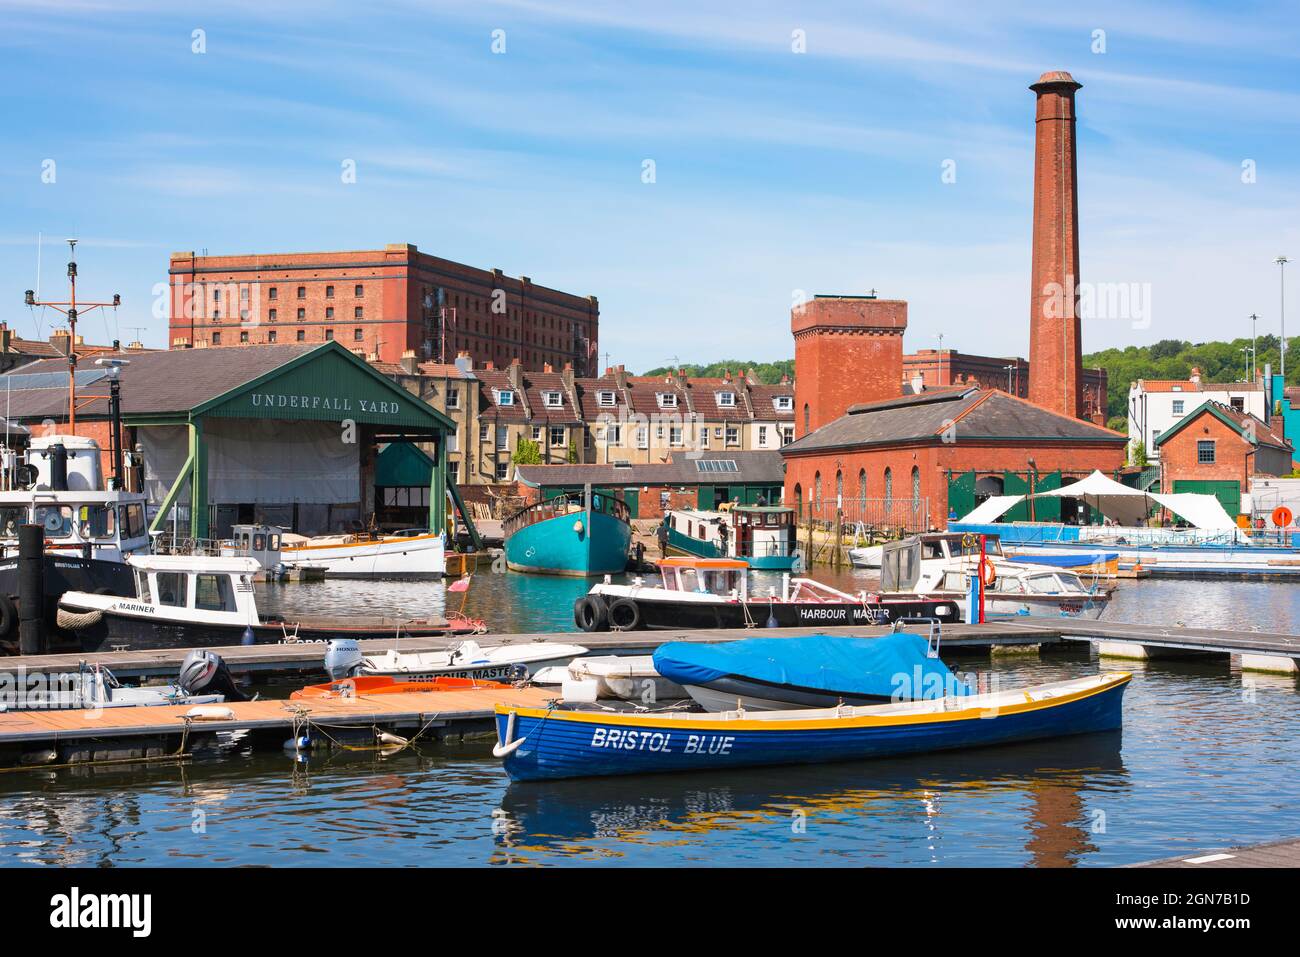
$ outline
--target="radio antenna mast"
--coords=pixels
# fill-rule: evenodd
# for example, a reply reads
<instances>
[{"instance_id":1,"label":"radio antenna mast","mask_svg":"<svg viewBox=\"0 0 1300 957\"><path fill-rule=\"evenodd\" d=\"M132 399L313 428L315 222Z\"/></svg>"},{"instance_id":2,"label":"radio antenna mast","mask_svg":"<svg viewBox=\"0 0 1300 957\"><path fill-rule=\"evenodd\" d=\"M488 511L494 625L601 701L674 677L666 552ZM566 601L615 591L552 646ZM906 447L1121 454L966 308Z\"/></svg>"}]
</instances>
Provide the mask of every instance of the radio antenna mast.
<instances>
[{"instance_id":1,"label":"radio antenna mast","mask_svg":"<svg viewBox=\"0 0 1300 957\"><path fill-rule=\"evenodd\" d=\"M76 239L69 239L70 259L67 269L70 287L69 300L65 302L52 302L41 301L33 290L25 290L25 303L29 306L44 306L56 309L67 318L69 325L68 356L69 378L69 432L75 435L76 415L76 396L75 377L77 361L76 348L76 323L79 316L79 309L76 294L77 265L75 259ZM120 305L121 299L120 294L114 294L111 302L81 302L80 307L81 312L90 312L97 308L110 307L116 308Z\"/></svg>"}]
</instances>

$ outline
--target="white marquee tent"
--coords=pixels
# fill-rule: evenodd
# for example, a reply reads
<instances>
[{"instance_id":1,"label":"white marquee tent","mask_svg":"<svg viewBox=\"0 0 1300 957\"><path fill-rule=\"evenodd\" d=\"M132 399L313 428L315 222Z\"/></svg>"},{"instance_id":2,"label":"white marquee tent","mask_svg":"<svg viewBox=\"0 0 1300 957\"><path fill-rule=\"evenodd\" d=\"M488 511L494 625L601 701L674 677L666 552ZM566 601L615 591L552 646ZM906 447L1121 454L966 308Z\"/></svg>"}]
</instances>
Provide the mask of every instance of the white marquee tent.
<instances>
[{"instance_id":1,"label":"white marquee tent","mask_svg":"<svg viewBox=\"0 0 1300 957\"><path fill-rule=\"evenodd\" d=\"M1214 495L1197 493L1164 494L1147 492L1121 484L1095 470L1091 475L1075 483L1028 495L1004 495L991 497L962 519L960 523L983 524L995 522L1010 509L1023 501L1056 498L1072 498L1081 500L1123 526L1137 526L1156 505L1166 508L1195 527L1216 530L1235 529L1237 524Z\"/></svg>"}]
</instances>

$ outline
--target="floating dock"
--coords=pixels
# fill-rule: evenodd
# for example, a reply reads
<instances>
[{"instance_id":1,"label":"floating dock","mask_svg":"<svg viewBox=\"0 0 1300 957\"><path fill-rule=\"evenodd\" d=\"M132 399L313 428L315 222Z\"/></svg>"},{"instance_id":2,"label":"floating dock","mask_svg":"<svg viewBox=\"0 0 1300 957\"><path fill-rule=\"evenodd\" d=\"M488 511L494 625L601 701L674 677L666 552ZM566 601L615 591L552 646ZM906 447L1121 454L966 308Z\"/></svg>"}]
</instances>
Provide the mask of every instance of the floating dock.
<instances>
[{"instance_id":1,"label":"floating dock","mask_svg":"<svg viewBox=\"0 0 1300 957\"><path fill-rule=\"evenodd\" d=\"M1130 868L1230 869L1245 868L1294 868L1300 865L1300 838L1256 845L1215 850L1200 851L1193 854L1129 865Z\"/></svg>"},{"instance_id":2,"label":"floating dock","mask_svg":"<svg viewBox=\"0 0 1300 957\"><path fill-rule=\"evenodd\" d=\"M0 769L98 762L119 762L186 759L196 751L215 744L217 734L239 732L256 735L263 742L281 743L306 737L317 745L374 746L384 743L380 733L401 736L405 741L387 741L387 747L402 747L404 742L490 730L497 704L543 709L556 695L554 689L493 687L456 691L432 691L352 697L234 702L209 708L229 711L229 718L193 719L191 705L110 708L95 710L43 710L0 713Z\"/></svg>"}]
</instances>

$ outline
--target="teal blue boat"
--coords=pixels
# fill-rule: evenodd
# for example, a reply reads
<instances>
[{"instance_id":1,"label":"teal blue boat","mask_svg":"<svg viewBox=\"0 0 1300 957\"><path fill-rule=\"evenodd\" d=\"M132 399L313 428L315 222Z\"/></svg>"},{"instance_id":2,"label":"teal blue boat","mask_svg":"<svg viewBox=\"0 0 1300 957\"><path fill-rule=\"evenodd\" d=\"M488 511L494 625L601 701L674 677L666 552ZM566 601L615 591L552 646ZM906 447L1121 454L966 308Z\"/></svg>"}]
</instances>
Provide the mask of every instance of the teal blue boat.
<instances>
[{"instance_id":1,"label":"teal blue boat","mask_svg":"<svg viewBox=\"0 0 1300 957\"><path fill-rule=\"evenodd\" d=\"M563 495L530 505L504 521L505 557L510 570L532 573L574 576L596 576L626 571L632 535L628 508L623 500L605 491L594 491L588 486L581 495Z\"/></svg>"}]
</instances>

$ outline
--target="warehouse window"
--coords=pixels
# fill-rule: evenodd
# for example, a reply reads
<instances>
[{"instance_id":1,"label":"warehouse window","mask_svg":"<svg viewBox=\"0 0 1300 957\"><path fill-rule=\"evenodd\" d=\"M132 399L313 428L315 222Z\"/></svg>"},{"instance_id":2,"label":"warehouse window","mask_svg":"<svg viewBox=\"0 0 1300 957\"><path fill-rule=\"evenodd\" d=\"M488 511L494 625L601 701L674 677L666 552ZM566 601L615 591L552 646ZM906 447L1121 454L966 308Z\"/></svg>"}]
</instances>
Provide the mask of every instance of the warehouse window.
<instances>
[{"instance_id":1,"label":"warehouse window","mask_svg":"<svg viewBox=\"0 0 1300 957\"><path fill-rule=\"evenodd\" d=\"M355 328L354 331L354 341L363 341L364 336L362 328Z\"/></svg>"},{"instance_id":2,"label":"warehouse window","mask_svg":"<svg viewBox=\"0 0 1300 957\"><path fill-rule=\"evenodd\" d=\"M326 329L324 336L325 340L329 341L334 339L334 331L331 329Z\"/></svg>"},{"instance_id":3,"label":"warehouse window","mask_svg":"<svg viewBox=\"0 0 1300 957\"><path fill-rule=\"evenodd\" d=\"M1198 464L1214 464L1216 460L1215 440L1201 440L1197 442L1197 460Z\"/></svg>"},{"instance_id":4,"label":"warehouse window","mask_svg":"<svg viewBox=\"0 0 1300 957\"><path fill-rule=\"evenodd\" d=\"M297 289L297 299L305 299L306 295L306 286L298 286Z\"/></svg>"},{"instance_id":5,"label":"warehouse window","mask_svg":"<svg viewBox=\"0 0 1300 957\"><path fill-rule=\"evenodd\" d=\"M305 341L305 330L299 329L301 330L297 330L296 339L298 341Z\"/></svg>"},{"instance_id":6,"label":"warehouse window","mask_svg":"<svg viewBox=\"0 0 1300 957\"><path fill-rule=\"evenodd\" d=\"M297 308L297 319L302 322L305 318L305 308Z\"/></svg>"},{"instance_id":7,"label":"warehouse window","mask_svg":"<svg viewBox=\"0 0 1300 957\"><path fill-rule=\"evenodd\" d=\"M211 337L213 345L221 345L221 332L213 332Z\"/></svg>"},{"instance_id":8,"label":"warehouse window","mask_svg":"<svg viewBox=\"0 0 1300 957\"><path fill-rule=\"evenodd\" d=\"M357 298L362 298L364 295L364 288L362 284L357 284L354 288L354 296Z\"/></svg>"},{"instance_id":9,"label":"warehouse window","mask_svg":"<svg viewBox=\"0 0 1300 957\"><path fill-rule=\"evenodd\" d=\"M277 287L269 287L269 299L274 300L278 299L278 292Z\"/></svg>"},{"instance_id":10,"label":"warehouse window","mask_svg":"<svg viewBox=\"0 0 1300 957\"><path fill-rule=\"evenodd\" d=\"M354 318L359 319L363 318L363 307L358 306L354 308Z\"/></svg>"},{"instance_id":11,"label":"warehouse window","mask_svg":"<svg viewBox=\"0 0 1300 957\"><path fill-rule=\"evenodd\" d=\"M276 331L272 330L267 333L267 341L270 343L275 343L277 340L277 336Z\"/></svg>"},{"instance_id":12,"label":"warehouse window","mask_svg":"<svg viewBox=\"0 0 1300 957\"><path fill-rule=\"evenodd\" d=\"M326 307L325 314L325 318L328 320L332 320L334 317L334 307Z\"/></svg>"},{"instance_id":13,"label":"warehouse window","mask_svg":"<svg viewBox=\"0 0 1300 957\"><path fill-rule=\"evenodd\" d=\"M326 298L334 298L335 294L335 287L332 285L327 285L325 290L325 294Z\"/></svg>"},{"instance_id":14,"label":"warehouse window","mask_svg":"<svg viewBox=\"0 0 1300 957\"><path fill-rule=\"evenodd\" d=\"M277 311L275 308L271 308L268 313L268 321L274 323L277 319Z\"/></svg>"},{"instance_id":15,"label":"warehouse window","mask_svg":"<svg viewBox=\"0 0 1300 957\"><path fill-rule=\"evenodd\" d=\"M247 343L249 340L248 331L241 331L239 341L242 343Z\"/></svg>"}]
</instances>

